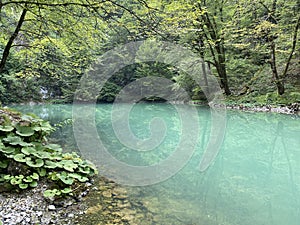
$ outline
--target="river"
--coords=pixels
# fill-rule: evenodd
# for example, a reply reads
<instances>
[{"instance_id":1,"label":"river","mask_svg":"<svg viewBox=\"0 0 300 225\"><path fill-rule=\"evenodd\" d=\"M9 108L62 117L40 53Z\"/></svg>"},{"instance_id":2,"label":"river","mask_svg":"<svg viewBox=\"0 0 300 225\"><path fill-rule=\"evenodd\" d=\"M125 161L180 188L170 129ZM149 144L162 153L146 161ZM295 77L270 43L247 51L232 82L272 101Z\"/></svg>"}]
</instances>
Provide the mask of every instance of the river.
<instances>
[{"instance_id":1,"label":"river","mask_svg":"<svg viewBox=\"0 0 300 225\"><path fill-rule=\"evenodd\" d=\"M86 131L80 135L80 129L74 130L71 124L60 127L51 135L51 140L60 143L66 149L78 152L96 163L99 169L100 174L128 186L128 195L132 198L143 202L155 217L154 224L241 225L298 225L300 220L300 117L295 115L233 111L227 110L225 119L226 126L221 126L217 138L223 139L220 146L215 146L217 153L209 162L208 168L204 170L199 170L199 164L212 137L212 126L218 130L218 124L213 124L211 110L206 107L184 106L179 113L174 105L165 103L153 104L139 103L131 107L128 115L119 117L126 109L109 104L99 104L95 106L86 105L83 107L95 107L94 118L89 126L95 126L100 142L95 142L88 139L96 135ZM72 117L72 105L35 105L33 106L13 106L20 111L34 113L56 125ZM108 152L110 156L117 160L110 163L102 161L111 159L100 155L104 152L96 152L99 143L101 148ZM76 144L78 140L91 147L91 151L83 147L78 148ZM167 161L170 154L179 154L176 160ZM138 171L145 171L143 180L132 168ZM128 174L127 179L120 169L122 164ZM168 162L162 167L154 167L164 161ZM152 168L155 172L144 168ZM188 117L186 122L183 117ZM182 152L186 152L186 158ZM142 222L135 224L147 224Z\"/></svg>"}]
</instances>

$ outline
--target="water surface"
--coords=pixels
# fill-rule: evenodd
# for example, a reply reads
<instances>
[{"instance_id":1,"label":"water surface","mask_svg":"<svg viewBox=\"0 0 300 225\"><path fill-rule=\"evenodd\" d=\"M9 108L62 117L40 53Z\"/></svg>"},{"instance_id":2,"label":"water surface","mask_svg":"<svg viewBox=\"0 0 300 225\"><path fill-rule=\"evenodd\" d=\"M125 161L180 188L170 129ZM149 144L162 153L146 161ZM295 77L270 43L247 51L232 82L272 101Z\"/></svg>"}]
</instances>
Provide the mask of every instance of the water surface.
<instances>
[{"instance_id":1,"label":"water surface","mask_svg":"<svg viewBox=\"0 0 300 225\"><path fill-rule=\"evenodd\" d=\"M203 107L197 107L200 128L196 150L191 159L183 169L166 181L149 186L130 188L130 196L143 202L152 213L157 216L153 224L174 224L235 225L298 225L300 220L300 117L293 115L286 115L267 113L260 113L233 111L227 111L227 126L224 140L219 153L213 164L204 172L199 171L199 162L209 140L211 121L211 114L209 108ZM166 159L177 147L181 137L181 120L175 108L169 104L136 104L133 108L129 117L129 125L136 137L142 140L152 136L151 129L149 125L154 118L160 118L166 128L165 134L157 147L151 151L143 152L138 152L122 144L115 135L111 122L111 114L112 104L102 104L96 106L96 121L98 133L105 146L116 159L138 166L152 165ZM58 123L72 117L72 105L38 105L36 106L22 106L14 107L24 112L32 112L45 119L50 120L52 124ZM57 130L52 137L67 149L79 151L76 147L72 131L72 126L68 125Z\"/></svg>"}]
</instances>

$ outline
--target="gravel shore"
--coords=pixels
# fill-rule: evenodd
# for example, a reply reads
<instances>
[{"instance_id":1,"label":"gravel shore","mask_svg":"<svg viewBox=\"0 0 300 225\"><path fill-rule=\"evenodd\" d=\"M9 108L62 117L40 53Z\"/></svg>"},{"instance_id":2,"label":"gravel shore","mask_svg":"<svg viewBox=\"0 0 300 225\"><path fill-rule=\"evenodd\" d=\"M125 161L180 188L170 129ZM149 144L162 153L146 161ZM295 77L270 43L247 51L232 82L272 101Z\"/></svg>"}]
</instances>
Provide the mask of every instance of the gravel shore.
<instances>
[{"instance_id":1,"label":"gravel shore","mask_svg":"<svg viewBox=\"0 0 300 225\"><path fill-rule=\"evenodd\" d=\"M84 214L86 206L81 201L83 196L87 194L88 190L88 187L77 198L69 197L63 200L59 200L51 201L44 198L43 193L47 188L47 184L40 183L36 188L30 190L26 190L19 193L15 192L4 192L0 193L0 221L5 225L33 225L42 224L40 225L57 224L70 225L76 224L76 220L78 216ZM89 186L92 184L87 184Z\"/></svg>"},{"instance_id":2,"label":"gravel shore","mask_svg":"<svg viewBox=\"0 0 300 225\"><path fill-rule=\"evenodd\" d=\"M228 109L232 109L245 111L262 112L270 112L286 114L299 114L300 112L300 105L297 103L295 103L288 106L279 106L275 107L267 105L267 106L256 107L252 106L242 105L227 105L226 108Z\"/></svg>"}]
</instances>

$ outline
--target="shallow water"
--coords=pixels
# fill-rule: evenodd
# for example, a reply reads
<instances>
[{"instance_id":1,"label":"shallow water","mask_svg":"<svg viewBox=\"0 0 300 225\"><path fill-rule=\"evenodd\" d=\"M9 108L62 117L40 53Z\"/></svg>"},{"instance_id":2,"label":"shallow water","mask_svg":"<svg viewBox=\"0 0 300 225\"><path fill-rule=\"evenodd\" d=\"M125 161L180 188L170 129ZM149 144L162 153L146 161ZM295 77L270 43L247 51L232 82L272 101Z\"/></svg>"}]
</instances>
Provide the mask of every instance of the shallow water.
<instances>
[{"instance_id":1,"label":"shallow water","mask_svg":"<svg viewBox=\"0 0 300 225\"><path fill-rule=\"evenodd\" d=\"M128 130L111 126L112 119L111 115L112 105L106 104L96 105L95 118L98 135L104 147L118 160L137 167L155 165L168 158L169 154L176 153L178 146L182 149L191 145L196 145L195 151L186 165L178 165L178 167L185 166L174 175L165 181L142 187L132 187L129 194L131 198L142 201L147 208L155 217L153 224L165 224L246 225L298 225L300 220L300 120L298 116L267 113L255 113L235 111L227 111L225 136L216 158L207 170L200 172L199 167L200 160L210 139L211 127L211 113L208 107L196 107L197 112L196 119L188 113L190 121L199 120L199 131L189 130L192 137L195 133L198 138L196 143L192 140L185 140L184 145L180 145L184 126L181 116L171 104L136 104L132 109L128 118L130 129L138 139L133 139L129 135L128 142L120 140L120 135L127 134ZM33 112L54 124L72 117L72 105L40 105L35 106L22 106L14 107L24 112ZM62 144L65 148L80 151L75 147L72 126L70 125L58 129L53 135L54 139ZM111 174L113 179L113 169L106 166L104 175ZM92 154L98 154L94 152L80 152L85 156L95 159ZM133 140L138 140L133 145L126 147ZM141 151L133 150L140 145ZM119 113L122 114L122 108L118 108ZM157 171L159 179L163 176ZM115 130L122 134L115 135ZM123 118L112 118L116 121ZM183 110L189 110L190 105ZM87 139L90 134L84 134Z\"/></svg>"}]
</instances>

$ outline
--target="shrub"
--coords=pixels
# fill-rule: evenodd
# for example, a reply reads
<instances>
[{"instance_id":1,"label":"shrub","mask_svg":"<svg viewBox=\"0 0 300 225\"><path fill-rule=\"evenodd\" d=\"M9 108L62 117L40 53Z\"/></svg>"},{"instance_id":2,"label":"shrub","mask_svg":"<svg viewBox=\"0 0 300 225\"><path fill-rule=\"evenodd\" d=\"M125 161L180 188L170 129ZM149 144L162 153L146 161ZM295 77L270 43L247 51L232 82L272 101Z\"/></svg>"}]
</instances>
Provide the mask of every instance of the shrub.
<instances>
[{"instance_id":1,"label":"shrub","mask_svg":"<svg viewBox=\"0 0 300 225\"><path fill-rule=\"evenodd\" d=\"M15 187L18 189L24 189L36 187L43 176L44 177L55 184L55 188L44 192L44 197L52 197L64 195L72 195L75 186L79 183L85 183L98 172L95 165L87 160L82 159L77 153L64 153L60 145L47 143L47 137L54 129L49 123L33 115L23 115L18 112L11 111L6 109L0 109L0 185Z\"/></svg>"}]
</instances>

